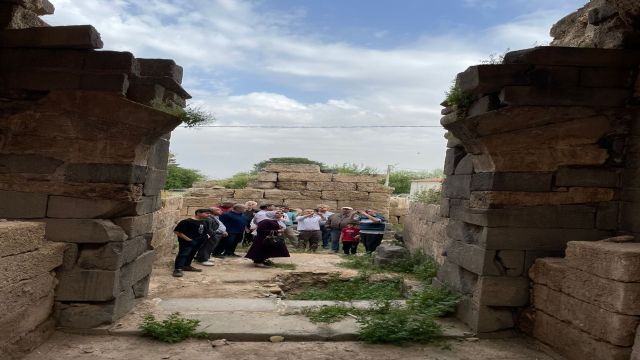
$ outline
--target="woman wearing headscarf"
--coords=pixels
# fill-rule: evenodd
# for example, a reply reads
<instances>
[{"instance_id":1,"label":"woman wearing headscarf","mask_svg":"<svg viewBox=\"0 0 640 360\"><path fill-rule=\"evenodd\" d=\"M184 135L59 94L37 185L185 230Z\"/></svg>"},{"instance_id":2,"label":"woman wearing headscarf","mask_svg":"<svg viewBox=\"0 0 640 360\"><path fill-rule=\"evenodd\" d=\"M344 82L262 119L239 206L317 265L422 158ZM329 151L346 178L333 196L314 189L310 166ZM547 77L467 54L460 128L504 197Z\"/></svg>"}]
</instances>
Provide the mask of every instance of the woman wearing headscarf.
<instances>
[{"instance_id":1,"label":"woman wearing headscarf","mask_svg":"<svg viewBox=\"0 0 640 360\"><path fill-rule=\"evenodd\" d=\"M268 267L273 263L267 259L278 257L291 257L284 241L272 244L267 241L267 237L273 234L281 235L286 228L286 224L281 219L283 215L282 211L278 210L264 220L260 221L257 226L257 234L245 257L251 259L256 267Z\"/></svg>"}]
</instances>

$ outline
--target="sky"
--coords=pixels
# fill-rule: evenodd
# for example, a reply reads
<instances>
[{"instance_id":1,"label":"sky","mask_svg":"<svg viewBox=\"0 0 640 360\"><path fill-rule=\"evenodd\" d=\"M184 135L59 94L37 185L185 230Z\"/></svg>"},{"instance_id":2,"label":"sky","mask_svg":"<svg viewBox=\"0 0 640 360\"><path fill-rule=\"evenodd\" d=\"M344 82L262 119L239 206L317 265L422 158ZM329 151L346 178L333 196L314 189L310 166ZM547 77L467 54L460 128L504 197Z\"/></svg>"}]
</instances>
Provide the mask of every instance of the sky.
<instances>
[{"instance_id":1,"label":"sky","mask_svg":"<svg viewBox=\"0 0 640 360\"><path fill-rule=\"evenodd\" d=\"M171 150L180 165L199 170L210 178L226 178L237 172L250 170L254 164L272 157L305 157L328 164L354 163L384 169L388 165L407 170L428 170L442 168L446 148L445 131L439 126L441 103L455 76L470 66L512 50L548 44L551 24L585 4L587 0L144 0L50 0L56 7L55 14L43 18L52 25L92 24L100 33L106 50L129 51L139 58L171 58L184 68L183 86L193 97L188 103L212 113L216 119L215 126L277 126L281 128L178 128L172 133ZM429 126L416 128L375 128L376 125L393 126L410 125ZM306 126L351 126L356 128L301 128Z\"/></svg>"}]
</instances>

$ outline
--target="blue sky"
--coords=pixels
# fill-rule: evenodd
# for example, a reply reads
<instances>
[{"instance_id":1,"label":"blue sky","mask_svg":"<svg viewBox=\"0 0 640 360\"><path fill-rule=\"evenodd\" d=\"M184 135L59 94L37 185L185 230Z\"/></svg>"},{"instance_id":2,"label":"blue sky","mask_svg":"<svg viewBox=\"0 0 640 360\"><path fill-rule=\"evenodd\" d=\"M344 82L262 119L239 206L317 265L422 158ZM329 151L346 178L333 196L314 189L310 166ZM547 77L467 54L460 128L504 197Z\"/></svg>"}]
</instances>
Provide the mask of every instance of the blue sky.
<instances>
[{"instance_id":1,"label":"blue sky","mask_svg":"<svg viewBox=\"0 0 640 360\"><path fill-rule=\"evenodd\" d=\"M372 129L366 125L439 125L440 101L457 73L489 56L550 41L548 30L554 22L583 5L587 0L430 0L261 0L150 0L142 2L131 0L53 0L57 13L44 19L53 25L92 24L98 29L108 50L132 51L137 57L172 58L185 68L183 85L193 96L192 103L211 111L217 118L216 125L279 125L284 129L222 128L178 129L173 133L171 150L183 166L199 169L209 177L219 178L250 169L253 163L276 156L301 156L330 164L355 163L382 168L391 163L402 169L433 169L442 167L445 147L442 128ZM285 129L292 125L357 125L360 129Z\"/></svg>"}]
</instances>

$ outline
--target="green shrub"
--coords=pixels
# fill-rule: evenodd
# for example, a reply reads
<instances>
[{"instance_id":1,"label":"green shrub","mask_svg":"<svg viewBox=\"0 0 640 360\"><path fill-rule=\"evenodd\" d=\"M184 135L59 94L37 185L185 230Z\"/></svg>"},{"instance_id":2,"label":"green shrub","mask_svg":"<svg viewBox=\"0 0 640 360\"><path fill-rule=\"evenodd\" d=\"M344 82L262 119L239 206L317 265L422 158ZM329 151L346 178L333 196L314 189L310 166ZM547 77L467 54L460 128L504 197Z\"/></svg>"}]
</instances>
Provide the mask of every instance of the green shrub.
<instances>
[{"instance_id":1,"label":"green shrub","mask_svg":"<svg viewBox=\"0 0 640 360\"><path fill-rule=\"evenodd\" d=\"M158 321L155 318L151 313L144 316L143 321L139 326L142 336L149 337L161 341L169 343L174 343L182 341L189 338L206 338L208 334L201 332L195 332L200 322L199 320L182 318L178 312L169 315L166 320Z\"/></svg>"},{"instance_id":2,"label":"green shrub","mask_svg":"<svg viewBox=\"0 0 640 360\"><path fill-rule=\"evenodd\" d=\"M338 321L347 316L352 315L358 312L355 308L341 305L327 305L319 307L308 307L303 309L302 313L308 317L311 322L316 323L332 323Z\"/></svg>"},{"instance_id":3,"label":"green shrub","mask_svg":"<svg viewBox=\"0 0 640 360\"><path fill-rule=\"evenodd\" d=\"M403 280L400 278L371 282L367 274L361 274L360 276L347 280L343 280L336 277L329 280L325 287L311 286L306 288L300 293L291 297L296 300L336 300L341 301L364 300L390 300L402 298L402 286Z\"/></svg>"},{"instance_id":4,"label":"green shrub","mask_svg":"<svg viewBox=\"0 0 640 360\"><path fill-rule=\"evenodd\" d=\"M156 99L151 102L151 106L156 109L167 113L179 118L186 127L195 127L213 123L215 119L214 115L207 111L197 106L188 105L184 108L172 102L171 102Z\"/></svg>"},{"instance_id":5,"label":"green shrub","mask_svg":"<svg viewBox=\"0 0 640 360\"><path fill-rule=\"evenodd\" d=\"M227 179L220 180L219 184L225 188L234 189L243 189L247 187L249 183L253 182L257 179L257 175L247 172L240 172Z\"/></svg>"},{"instance_id":6,"label":"green shrub","mask_svg":"<svg viewBox=\"0 0 640 360\"><path fill-rule=\"evenodd\" d=\"M466 112L473 100L472 96L463 92L454 82L448 92L446 92L446 102L448 106L454 106L458 109L458 113L462 112Z\"/></svg>"},{"instance_id":7,"label":"green shrub","mask_svg":"<svg viewBox=\"0 0 640 360\"><path fill-rule=\"evenodd\" d=\"M436 262L430 257L420 252L416 252L405 258L396 260L386 265L377 266L373 264L370 257L366 256L357 256L345 257L343 262L339 264L341 266L366 272L372 272L376 273L383 272L392 272L408 274L422 281L429 283L432 278L436 276L438 267Z\"/></svg>"},{"instance_id":8,"label":"green shrub","mask_svg":"<svg viewBox=\"0 0 640 360\"><path fill-rule=\"evenodd\" d=\"M438 205L441 203L441 189L427 189L418 192L411 197L411 201L420 202L418 203Z\"/></svg>"},{"instance_id":9,"label":"green shrub","mask_svg":"<svg viewBox=\"0 0 640 360\"><path fill-rule=\"evenodd\" d=\"M395 304L388 301L378 305L373 309L363 314L357 319L360 326L359 337L363 341L371 343L380 343L401 344L411 342L423 343L431 341L441 336L442 332L441 326L437 323L433 315L412 311L412 309Z\"/></svg>"}]
</instances>

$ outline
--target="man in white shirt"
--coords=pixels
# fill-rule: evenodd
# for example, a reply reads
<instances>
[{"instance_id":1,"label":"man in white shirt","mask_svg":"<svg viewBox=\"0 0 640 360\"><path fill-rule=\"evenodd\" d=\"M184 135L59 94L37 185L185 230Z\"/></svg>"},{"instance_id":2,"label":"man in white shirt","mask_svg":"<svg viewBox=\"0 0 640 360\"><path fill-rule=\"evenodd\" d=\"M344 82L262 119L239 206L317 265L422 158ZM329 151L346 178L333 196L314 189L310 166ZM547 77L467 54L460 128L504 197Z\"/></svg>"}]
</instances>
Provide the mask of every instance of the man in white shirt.
<instances>
[{"instance_id":1,"label":"man in white shirt","mask_svg":"<svg viewBox=\"0 0 640 360\"><path fill-rule=\"evenodd\" d=\"M297 228L299 233L298 240L299 248L306 249L308 243L309 250L316 252L318 245L322 239L322 234L320 230L320 223L323 218L311 209L305 209L302 216L296 218L298 223Z\"/></svg>"},{"instance_id":2,"label":"man in white shirt","mask_svg":"<svg viewBox=\"0 0 640 360\"><path fill-rule=\"evenodd\" d=\"M321 227L320 228L321 232L322 244L323 249L329 249L330 237L330 229L325 226L326 223L329 217L335 213L329 211L329 206L324 204L317 204L317 211L318 215L320 215L322 219L320 223Z\"/></svg>"}]
</instances>

